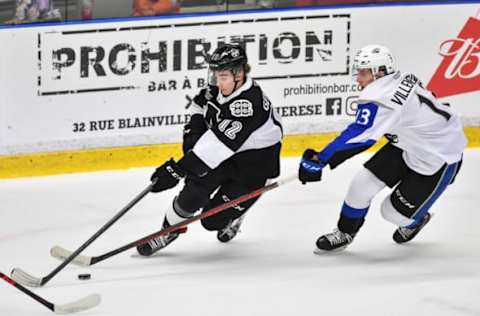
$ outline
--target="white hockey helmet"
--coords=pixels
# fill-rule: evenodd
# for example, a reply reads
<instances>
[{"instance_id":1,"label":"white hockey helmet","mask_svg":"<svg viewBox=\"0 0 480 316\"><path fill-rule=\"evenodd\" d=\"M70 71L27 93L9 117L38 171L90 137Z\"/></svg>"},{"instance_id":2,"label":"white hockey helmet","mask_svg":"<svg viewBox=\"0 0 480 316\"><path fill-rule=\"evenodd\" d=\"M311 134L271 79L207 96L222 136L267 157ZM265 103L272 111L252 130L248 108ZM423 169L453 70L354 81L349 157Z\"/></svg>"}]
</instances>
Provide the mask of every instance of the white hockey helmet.
<instances>
[{"instance_id":1,"label":"white hockey helmet","mask_svg":"<svg viewBox=\"0 0 480 316\"><path fill-rule=\"evenodd\" d=\"M380 45L372 44L374 45L368 45L358 50L354 57L352 71L353 76L357 75L359 69L372 69L372 73L376 78L379 71L383 71L385 75L390 74L395 72L396 70L395 60L392 54L388 48Z\"/></svg>"}]
</instances>

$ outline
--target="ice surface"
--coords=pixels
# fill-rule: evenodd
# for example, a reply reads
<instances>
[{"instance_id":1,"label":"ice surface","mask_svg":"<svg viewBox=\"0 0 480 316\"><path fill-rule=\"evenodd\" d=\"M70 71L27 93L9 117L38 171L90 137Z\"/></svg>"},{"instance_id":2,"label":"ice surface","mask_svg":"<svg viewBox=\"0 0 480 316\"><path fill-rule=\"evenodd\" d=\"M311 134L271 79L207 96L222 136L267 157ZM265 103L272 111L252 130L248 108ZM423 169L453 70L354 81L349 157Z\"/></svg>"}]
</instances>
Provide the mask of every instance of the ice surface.
<instances>
[{"instance_id":1,"label":"ice surface","mask_svg":"<svg viewBox=\"0 0 480 316\"><path fill-rule=\"evenodd\" d=\"M405 245L397 245L390 239L395 227L381 218L378 207L388 192L383 190L373 203L365 224L353 243L344 253L313 255L315 238L335 227L341 205L351 178L369 156L365 154L357 156L332 172L326 171L322 182L303 186L298 183L288 184L264 195L246 217L240 234L229 244L220 244L213 233L205 231L198 223L192 224L188 233L152 258L140 258L132 250L88 268L69 266L42 288L33 291L56 303L62 304L92 293L101 293L103 301L99 307L80 314L93 316L170 315L248 316L253 315L284 316L329 315L480 315L480 211L479 207L480 149L468 149L462 169L456 181L435 204L432 210L436 215L414 241ZM19 267L38 277L45 276L60 263L49 255L50 248L57 244L73 251L146 186L153 168L0 181L0 270L8 274L13 267ZM159 229L165 209L181 186L169 192L150 194L84 252L89 255L98 255ZM0 316L49 315L49 311L3 281L0 285ZM283 177L296 172L298 159L283 159ZM80 281L76 276L81 273L92 273L92 280Z\"/></svg>"}]
</instances>

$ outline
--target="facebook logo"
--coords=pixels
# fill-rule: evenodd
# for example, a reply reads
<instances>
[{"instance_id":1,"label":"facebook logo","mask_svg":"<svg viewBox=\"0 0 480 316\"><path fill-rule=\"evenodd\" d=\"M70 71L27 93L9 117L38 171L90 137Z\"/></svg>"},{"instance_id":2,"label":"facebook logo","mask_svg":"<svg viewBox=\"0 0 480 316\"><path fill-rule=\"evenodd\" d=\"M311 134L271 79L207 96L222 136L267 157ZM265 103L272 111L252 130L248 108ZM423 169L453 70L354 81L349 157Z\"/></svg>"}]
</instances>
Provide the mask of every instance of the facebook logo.
<instances>
[{"instance_id":1,"label":"facebook logo","mask_svg":"<svg viewBox=\"0 0 480 316\"><path fill-rule=\"evenodd\" d=\"M326 101L326 115L341 115L341 106L342 102L341 98L327 98Z\"/></svg>"}]
</instances>

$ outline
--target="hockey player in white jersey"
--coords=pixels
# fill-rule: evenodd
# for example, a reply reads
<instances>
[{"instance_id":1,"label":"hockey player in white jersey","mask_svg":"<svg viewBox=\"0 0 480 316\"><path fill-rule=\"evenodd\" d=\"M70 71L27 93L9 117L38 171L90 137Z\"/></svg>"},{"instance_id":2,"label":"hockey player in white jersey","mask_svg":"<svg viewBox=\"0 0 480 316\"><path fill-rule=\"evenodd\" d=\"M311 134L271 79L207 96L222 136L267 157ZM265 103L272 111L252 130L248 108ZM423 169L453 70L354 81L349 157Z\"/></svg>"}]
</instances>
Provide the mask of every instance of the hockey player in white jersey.
<instances>
[{"instance_id":1,"label":"hockey player in white jersey","mask_svg":"<svg viewBox=\"0 0 480 316\"><path fill-rule=\"evenodd\" d=\"M185 177L185 185L166 211L163 227L174 225L192 216L200 209L208 210L264 186L268 178L274 178L279 175L280 153L282 134L281 124L269 100L262 90L249 76L250 69L245 51L239 46L227 44L215 50L209 61L209 84L206 89L202 89L193 100L190 122L184 127L183 158L176 162L172 159L156 169L150 179L156 182L151 192L158 192L172 188L177 185L180 179ZM229 242L237 233L247 210L253 205L256 199L252 199L225 210L215 215L202 220L202 224L207 230L216 231L218 240L222 242ZM141 255L148 256L165 247L177 238L183 230L153 239L136 248Z\"/></svg>"},{"instance_id":2,"label":"hockey player in white jersey","mask_svg":"<svg viewBox=\"0 0 480 316\"><path fill-rule=\"evenodd\" d=\"M302 183L321 180L322 169L328 165L333 169L350 157L367 149L385 135L389 142L376 153L353 178L342 207L337 227L333 232L319 237L316 243L317 251L342 250L350 244L363 224L373 198L379 192L387 186L393 190L381 205L381 213L384 218L398 227L393 234L394 242L403 243L412 240L429 221L432 216L428 211L436 200L453 181L460 168L466 140L460 120L450 107L439 102L432 93L424 89L422 84L415 75L398 71L392 54L385 46L369 45L359 50L354 58L353 73L362 91L359 97L355 123L351 124L335 139L319 152L309 148L305 151L299 167L299 178Z\"/></svg>"}]
</instances>

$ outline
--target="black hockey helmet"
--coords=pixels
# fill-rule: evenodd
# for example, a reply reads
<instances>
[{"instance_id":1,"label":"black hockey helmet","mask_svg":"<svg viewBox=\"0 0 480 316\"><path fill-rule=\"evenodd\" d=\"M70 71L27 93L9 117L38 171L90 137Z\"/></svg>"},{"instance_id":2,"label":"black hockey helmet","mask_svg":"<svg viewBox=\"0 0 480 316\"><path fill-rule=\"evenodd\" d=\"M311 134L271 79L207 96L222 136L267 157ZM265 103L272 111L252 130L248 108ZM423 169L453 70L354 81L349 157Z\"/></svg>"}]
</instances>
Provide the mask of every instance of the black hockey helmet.
<instances>
[{"instance_id":1,"label":"black hockey helmet","mask_svg":"<svg viewBox=\"0 0 480 316\"><path fill-rule=\"evenodd\" d=\"M248 61L247 56L244 50L241 46L237 45L229 44L225 44L217 48L210 57L208 61L210 71L229 70L227 69L235 70L247 65Z\"/></svg>"}]
</instances>

